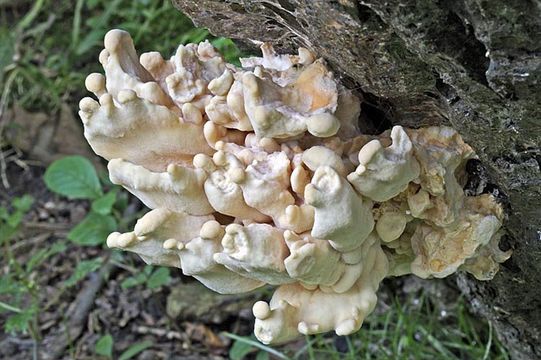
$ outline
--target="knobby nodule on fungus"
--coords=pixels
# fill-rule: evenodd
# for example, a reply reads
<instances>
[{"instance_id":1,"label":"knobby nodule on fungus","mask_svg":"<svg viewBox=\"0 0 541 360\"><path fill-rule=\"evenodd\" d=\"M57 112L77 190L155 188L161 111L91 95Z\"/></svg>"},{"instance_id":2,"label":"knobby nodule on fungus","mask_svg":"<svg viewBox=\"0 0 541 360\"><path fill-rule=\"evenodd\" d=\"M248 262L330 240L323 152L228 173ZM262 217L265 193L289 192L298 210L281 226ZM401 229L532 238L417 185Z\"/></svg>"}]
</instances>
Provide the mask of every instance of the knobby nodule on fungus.
<instances>
[{"instance_id":1,"label":"knobby nodule on fungus","mask_svg":"<svg viewBox=\"0 0 541 360\"><path fill-rule=\"evenodd\" d=\"M224 294L247 292L268 284L278 286L269 303L261 301L254 304L255 334L262 343L283 343L299 336L335 330L341 336L357 331L376 305L376 293L382 278L412 273L423 278L446 276L463 269L481 280L491 279L511 253L499 251L498 244L503 211L490 194L466 197L463 190L465 162L476 155L455 130L446 126L406 129L398 125L378 136L361 134L357 125L362 100L339 83L323 61L302 47L296 55L278 55L268 43L261 46L263 56L241 59L242 68L227 63L209 42L181 45L169 61L156 52L145 53L138 57L129 33L114 29L105 36L105 48L98 57L106 74L89 74L85 87L100 99L82 98L79 108L86 138L96 153L107 160L111 181L126 188L152 210L139 219L132 233L112 233L107 240L108 246L135 252L148 264L176 267L214 291Z\"/></svg>"}]
</instances>

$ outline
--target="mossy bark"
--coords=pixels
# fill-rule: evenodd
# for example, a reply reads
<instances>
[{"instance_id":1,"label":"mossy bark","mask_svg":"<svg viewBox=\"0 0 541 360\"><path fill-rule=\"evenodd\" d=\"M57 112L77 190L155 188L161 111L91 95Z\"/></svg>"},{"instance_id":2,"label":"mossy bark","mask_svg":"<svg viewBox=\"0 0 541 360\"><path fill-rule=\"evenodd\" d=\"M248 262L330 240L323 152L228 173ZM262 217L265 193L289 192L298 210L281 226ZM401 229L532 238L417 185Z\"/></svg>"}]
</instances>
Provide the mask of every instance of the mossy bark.
<instances>
[{"instance_id":1,"label":"mossy bark","mask_svg":"<svg viewBox=\"0 0 541 360\"><path fill-rule=\"evenodd\" d=\"M484 167L472 165L476 192L492 192L505 204L508 217L505 226L508 233L501 247L514 249L514 254L502 267L495 279L489 282L480 282L467 275L458 276L457 281L475 309L492 321L501 339L516 359L541 358L541 118L541 3L537 0L463 0L451 1L415 0L340 0L336 1L314 0L172 0L179 9L190 16L198 26L208 27L213 34L231 37L254 49L252 40L267 41L284 50L293 51L299 46L308 47L324 58L349 87L357 89L364 95L363 118L376 130L387 124L398 124L414 127L436 124L452 125L476 151Z\"/></svg>"}]
</instances>

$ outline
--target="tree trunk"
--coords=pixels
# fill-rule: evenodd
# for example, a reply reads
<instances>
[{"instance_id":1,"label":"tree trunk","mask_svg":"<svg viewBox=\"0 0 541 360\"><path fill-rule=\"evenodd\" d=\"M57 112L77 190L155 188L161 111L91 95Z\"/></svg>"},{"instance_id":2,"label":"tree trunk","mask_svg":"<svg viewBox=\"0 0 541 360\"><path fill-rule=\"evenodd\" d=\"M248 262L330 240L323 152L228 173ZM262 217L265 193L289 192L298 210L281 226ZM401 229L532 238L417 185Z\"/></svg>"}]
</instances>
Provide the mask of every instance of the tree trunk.
<instances>
[{"instance_id":1,"label":"tree trunk","mask_svg":"<svg viewBox=\"0 0 541 360\"><path fill-rule=\"evenodd\" d=\"M477 191L492 192L506 203L508 218L505 225L508 234L504 239L502 248L513 248L514 253L491 282L480 282L465 274L457 276L458 284L476 310L493 322L500 337L515 359L541 358L541 173L541 94L539 87L541 76L541 3L537 0L461 0L453 1L415 0L341 0L335 1L313 0L241 0L231 1L207 0L172 0L179 9L190 16L198 26L208 27L213 34L237 39L247 46L256 47L250 40L267 41L284 50L294 51L299 45L307 47L326 59L348 87L358 89L364 96L363 117L375 126L400 124L411 127L439 124L452 125L476 151L484 167L477 163L471 169L479 181L474 184Z\"/></svg>"}]
</instances>

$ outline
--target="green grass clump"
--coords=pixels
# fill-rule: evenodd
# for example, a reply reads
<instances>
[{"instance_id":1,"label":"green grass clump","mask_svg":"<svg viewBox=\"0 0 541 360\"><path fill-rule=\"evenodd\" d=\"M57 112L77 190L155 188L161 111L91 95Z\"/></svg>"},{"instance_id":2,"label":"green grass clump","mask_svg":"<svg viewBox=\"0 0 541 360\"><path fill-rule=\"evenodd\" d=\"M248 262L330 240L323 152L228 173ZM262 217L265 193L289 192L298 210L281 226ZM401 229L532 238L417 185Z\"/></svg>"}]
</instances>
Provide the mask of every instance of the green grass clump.
<instances>
[{"instance_id":1,"label":"green grass clump","mask_svg":"<svg viewBox=\"0 0 541 360\"><path fill-rule=\"evenodd\" d=\"M368 316L359 332L348 336L339 337L331 333L321 334L306 337L304 344L298 342L280 347L271 347L260 344L254 337L241 337L231 334L225 335L236 341L230 351L230 358L239 360L248 359L255 354L258 359L270 357L293 360L301 359L350 360L370 359L385 360L407 359L416 360L429 360L438 359L461 360L465 359L480 360L503 360L509 358L504 348L494 336L492 326L477 319L468 312L464 299L460 298L453 307L445 311L437 308L427 296L417 293L405 299L395 298L391 304L378 307L374 313Z\"/></svg>"},{"instance_id":2,"label":"green grass clump","mask_svg":"<svg viewBox=\"0 0 541 360\"><path fill-rule=\"evenodd\" d=\"M488 324L477 320L467 311L464 299L460 299L458 304L453 309L446 312L436 309L427 297L422 295L404 302L395 299L386 312L370 315L366 320L362 328L358 333L345 337L345 344L340 354L337 350L336 340L322 335L312 337L307 341L306 350L310 359L412 359L418 360L425 359L480 359L487 360L508 359L506 352L493 335L492 327Z\"/></svg>"},{"instance_id":3,"label":"green grass clump","mask_svg":"<svg viewBox=\"0 0 541 360\"><path fill-rule=\"evenodd\" d=\"M236 61L239 55L238 50L230 39L212 37L206 29L195 28L189 19L173 8L169 0L39 0L31 1L19 0L9 5L0 5L0 87L2 91L2 97L0 101L0 116L12 103L17 102L25 109L50 113L58 110L63 101L76 106L78 99L85 95L84 80L88 73L102 71L97 57L103 46L103 38L106 32L113 28L120 28L131 33L139 53L149 51L159 51L166 58L173 54L179 44L202 41L208 38L222 52L228 61Z\"/></svg>"}]
</instances>

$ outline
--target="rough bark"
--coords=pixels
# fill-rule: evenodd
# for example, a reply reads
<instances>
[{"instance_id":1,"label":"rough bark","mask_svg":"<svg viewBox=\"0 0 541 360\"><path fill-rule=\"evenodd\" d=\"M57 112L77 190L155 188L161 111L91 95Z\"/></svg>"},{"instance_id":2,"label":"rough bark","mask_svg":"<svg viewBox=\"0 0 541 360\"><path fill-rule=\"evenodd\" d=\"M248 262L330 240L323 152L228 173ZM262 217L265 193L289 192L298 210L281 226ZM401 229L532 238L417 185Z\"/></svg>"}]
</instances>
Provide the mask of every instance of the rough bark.
<instances>
[{"instance_id":1,"label":"rough bark","mask_svg":"<svg viewBox=\"0 0 541 360\"><path fill-rule=\"evenodd\" d=\"M541 2L534 0L459 0L455 1L413 0L341 0L335 1L313 0L230 0L172 0L179 9L190 16L198 26L208 27L213 34L234 38L253 48L250 40L269 41L277 47L291 51L300 45L307 47L324 57L349 86L359 89L367 102L363 106L363 116L378 126L391 123L415 127L431 124L449 124L459 131L468 143L474 147L484 167L471 166L478 180L473 187L494 193L505 203L508 217L505 227L508 233L502 246L515 249L512 258L504 263L498 275L491 282L480 282L465 274L457 277L458 284L467 295L474 308L493 322L501 339L516 359L541 358L541 172L541 93L538 88L541 77Z\"/></svg>"}]
</instances>

